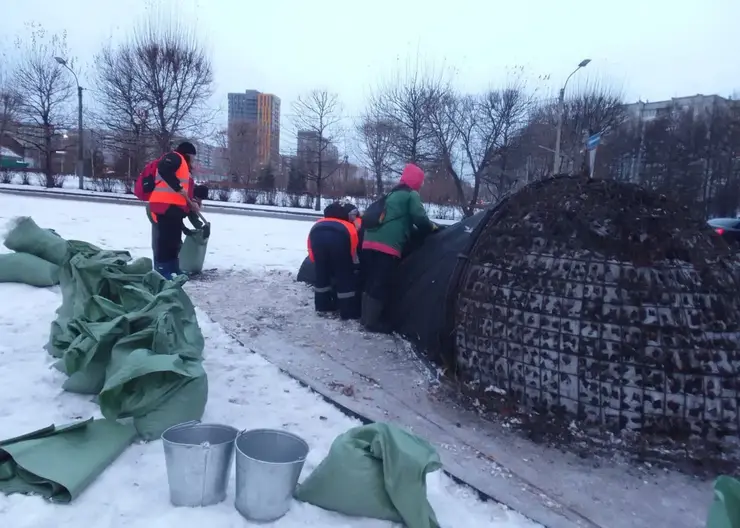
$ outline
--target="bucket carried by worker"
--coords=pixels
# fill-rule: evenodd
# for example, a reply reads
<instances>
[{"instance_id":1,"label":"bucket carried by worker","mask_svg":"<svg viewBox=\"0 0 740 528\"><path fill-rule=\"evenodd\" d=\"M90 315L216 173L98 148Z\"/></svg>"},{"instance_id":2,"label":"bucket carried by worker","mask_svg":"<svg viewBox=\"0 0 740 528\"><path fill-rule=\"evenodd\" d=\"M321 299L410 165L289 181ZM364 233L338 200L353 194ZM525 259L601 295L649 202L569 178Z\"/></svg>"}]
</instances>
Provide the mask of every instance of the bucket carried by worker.
<instances>
[{"instance_id":1,"label":"bucket carried by worker","mask_svg":"<svg viewBox=\"0 0 740 528\"><path fill-rule=\"evenodd\" d=\"M235 440L239 433L234 427L218 424L205 424L198 421L192 421L176 425L165 430L162 435L171 503L175 506L194 507L214 505L224 500L231 471Z\"/></svg>"},{"instance_id":2,"label":"bucket carried by worker","mask_svg":"<svg viewBox=\"0 0 740 528\"><path fill-rule=\"evenodd\" d=\"M279 519L289 511L295 489L309 450L308 444L298 436L284 431L268 429L258 429L240 433L236 440L236 486L235 507L240 514L248 520L256 522L270 522Z\"/></svg>"}]
</instances>

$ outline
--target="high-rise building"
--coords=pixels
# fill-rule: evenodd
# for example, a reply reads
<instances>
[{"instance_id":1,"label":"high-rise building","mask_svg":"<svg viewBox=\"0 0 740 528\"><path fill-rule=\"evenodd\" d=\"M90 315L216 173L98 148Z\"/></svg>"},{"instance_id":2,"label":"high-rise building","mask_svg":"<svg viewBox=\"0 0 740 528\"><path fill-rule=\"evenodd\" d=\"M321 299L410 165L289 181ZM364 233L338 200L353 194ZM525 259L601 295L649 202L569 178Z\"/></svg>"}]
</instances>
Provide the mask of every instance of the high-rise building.
<instances>
[{"instance_id":1,"label":"high-rise building","mask_svg":"<svg viewBox=\"0 0 740 528\"><path fill-rule=\"evenodd\" d=\"M280 100L277 96L260 92L256 90L248 90L243 93L228 93L228 124L230 128L241 123L256 124L257 137L257 156L261 164L277 164L279 160L280 118Z\"/></svg>"}]
</instances>

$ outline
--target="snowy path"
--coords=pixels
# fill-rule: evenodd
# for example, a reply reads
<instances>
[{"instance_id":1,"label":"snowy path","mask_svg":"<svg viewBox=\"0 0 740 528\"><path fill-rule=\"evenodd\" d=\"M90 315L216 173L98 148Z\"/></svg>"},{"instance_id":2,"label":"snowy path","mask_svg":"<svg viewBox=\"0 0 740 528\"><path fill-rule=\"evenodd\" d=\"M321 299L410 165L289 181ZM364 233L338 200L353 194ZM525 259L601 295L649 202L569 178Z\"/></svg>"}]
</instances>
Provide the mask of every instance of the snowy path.
<instances>
[{"instance_id":1,"label":"snowy path","mask_svg":"<svg viewBox=\"0 0 740 528\"><path fill-rule=\"evenodd\" d=\"M218 506L193 510L170 507L161 442L133 445L72 505L52 505L36 497L0 496L0 518L12 528L71 527L86 525L100 527L183 528L200 526L225 527L248 525L233 508L233 478L228 500ZM323 459L334 437L358 423L278 371L276 367L232 340L200 310L199 317L206 338L205 363L211 389L204 420L231 424L240 428L274 427L287 429L304 437L312 448L304 470L303 478ZM63 375L50 368L51 360L42 348L48 337L49 326L60 301L59 289L36 289L21 285L0 284L0 362L0 371L13 373L0 383L0 430L6 438L53 423L64 423L74 419L97 416L97 407L88 397L62 392ZM32 215L41 226L56 228L63 237L81 239L116 249L128 249L135 255L148 255L149 227L141 208L57 201L8 198L0 196L0 225L20 214ZM234 263L257 270L288 267L294 269L302 261L305 223L214 215L214 247L219 258L210 260L209 265L225 268ZM533 527L538 525L498 504L480 502L472 491L454 483L440 471L429 476L429 498L443 527ZM390 523L363 519L353 519L295 502L288 516L272 525L283 527L314 526L382 527Z\"/></svg>"}]
</instances>

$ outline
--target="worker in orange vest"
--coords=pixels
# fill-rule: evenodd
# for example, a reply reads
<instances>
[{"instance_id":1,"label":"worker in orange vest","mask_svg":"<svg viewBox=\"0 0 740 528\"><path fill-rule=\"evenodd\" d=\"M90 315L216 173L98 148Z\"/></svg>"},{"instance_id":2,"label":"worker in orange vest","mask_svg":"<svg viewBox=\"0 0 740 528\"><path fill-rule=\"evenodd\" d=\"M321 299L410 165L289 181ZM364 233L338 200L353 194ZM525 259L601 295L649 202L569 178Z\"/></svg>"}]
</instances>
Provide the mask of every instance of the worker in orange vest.
<instances>
[{"instance_id":1,"label":"worker in orange vest","mask_svg":"<svg viewBox=\"0 0 740 528\"><path fill-rule=\"evenodd\" d=\"M191 170L196 154L195 145L186 141L179 144L175 150L163 156L158 162L154 188L149 198L149 209L156 218L156 238L154 246L154 258L156 270L167 279L171 279L176 275L182 274L179 265L179 253L182 243L182 230L184 218L192 212L197 213L200 207L193 199L194 187L191 176Z\"/></svg>"},{"instance_id":2,"label":"worker in orange vest","mask_svg":"<svg viewBox=\"0 0 740 528\"><path fill-rule=\"evenodd\" d=\"M360 303L358 283L359 263L358 251L359 239L357 228L351 221L343 204L336 202L329 205L324 211L324 217L316 222L310 230L307 242L309 258L315 265L314 298L316 312L323 313L338 310L341 319L358 319L360 315Z\"/></svg>"}]
</instances>

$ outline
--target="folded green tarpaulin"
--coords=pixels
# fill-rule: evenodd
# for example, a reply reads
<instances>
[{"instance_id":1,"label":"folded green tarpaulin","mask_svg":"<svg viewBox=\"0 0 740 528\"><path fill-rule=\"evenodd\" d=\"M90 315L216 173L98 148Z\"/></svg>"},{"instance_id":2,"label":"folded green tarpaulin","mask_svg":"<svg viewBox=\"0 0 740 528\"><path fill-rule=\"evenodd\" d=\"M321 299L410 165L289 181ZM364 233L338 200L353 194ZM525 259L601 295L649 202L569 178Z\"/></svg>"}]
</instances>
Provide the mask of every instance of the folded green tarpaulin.
<instances>
[{"instance_id":1,"label":"folded green tarpaulin","mask_svg":"<svg viewBox=\"0 0 740 528\"><path fill-rule=\"evenodd\" d=\"M715 480L714 487L714 500L710 507L707 521L706 528L740 528L740 481L734 478L727 476L720 476Z\"/></svg>"},{"instance_id":2,"label":"folded green tarpaulin","mask_svg":"<svg viewBox=\"0 0 740 528\"><path fill-rule=\"evenodd\" d=\"M327 456L298 488L295 495L296 499L329 510L352 516L373 518L405 524L408 528L439 528L435 514L427 499L425 478L427 474L442 468L437 452L429 443L394 426L382 423L374 423L349 430L335 439Z\"/></svg>"},{"instance_id":3,"label":"folded green tarpaulin","mask_svg":"<svg viewBox=\"0 0 740 528\"><path fill-rule=\"evenodd\" d=\"M4 246L14 252L31 254L54 264L60 265L64 259L67 249L67 242L51 229L42 229L29 217L18 217L13 220L9 230L5 237Z\"/></svg>"},{"instance_id":4,"label":"folded green tarpaulin","mask_svg":"<svg viewBox=\"0 0 740 528\"><path fill-rule=\"evenodd\" d=\"M59 276L62 301L52 325L47 351L59 360L55 366L69 376L62 388L71 392L97 396L103 415L111 419L133 417L135 426L143 439L156 439L167 428L178 423L201 418L206 405L208 386L202 363L204 341L191 300L183 289L185 276L169 282L153 270L150 258L133 260L128 252L104 250L86 242L65 240L49 230L41 229L30 219L16 220L6 238L14 247L52 258L61 257Z\"/></svg>"},{"instance_id":5,"label":"folded green tarpaulin","mask_svg":"<svg viewBox=\"0 0 740 528\"><path fill-rule=\"evenodd\" d=\"M49 287L59 284L59 266L34 255L26 253L4 253L0 255L0 283L19 283L37 287Z\"/></svg>"},{"instance_id":6,"label":"folded green tarpaulin","mask_svg":"<svg viewBox=\"0 0 740 528\"><path fill-rule=\"evenodd\" d=\"M90 420L57 427L53 425L16 438L0 441L0 492L7 494L19 493L40 495L55 502L68 503L78 497L131 443L138 434L132 425L109 420Z\"/></svg>"}]
</instances>

